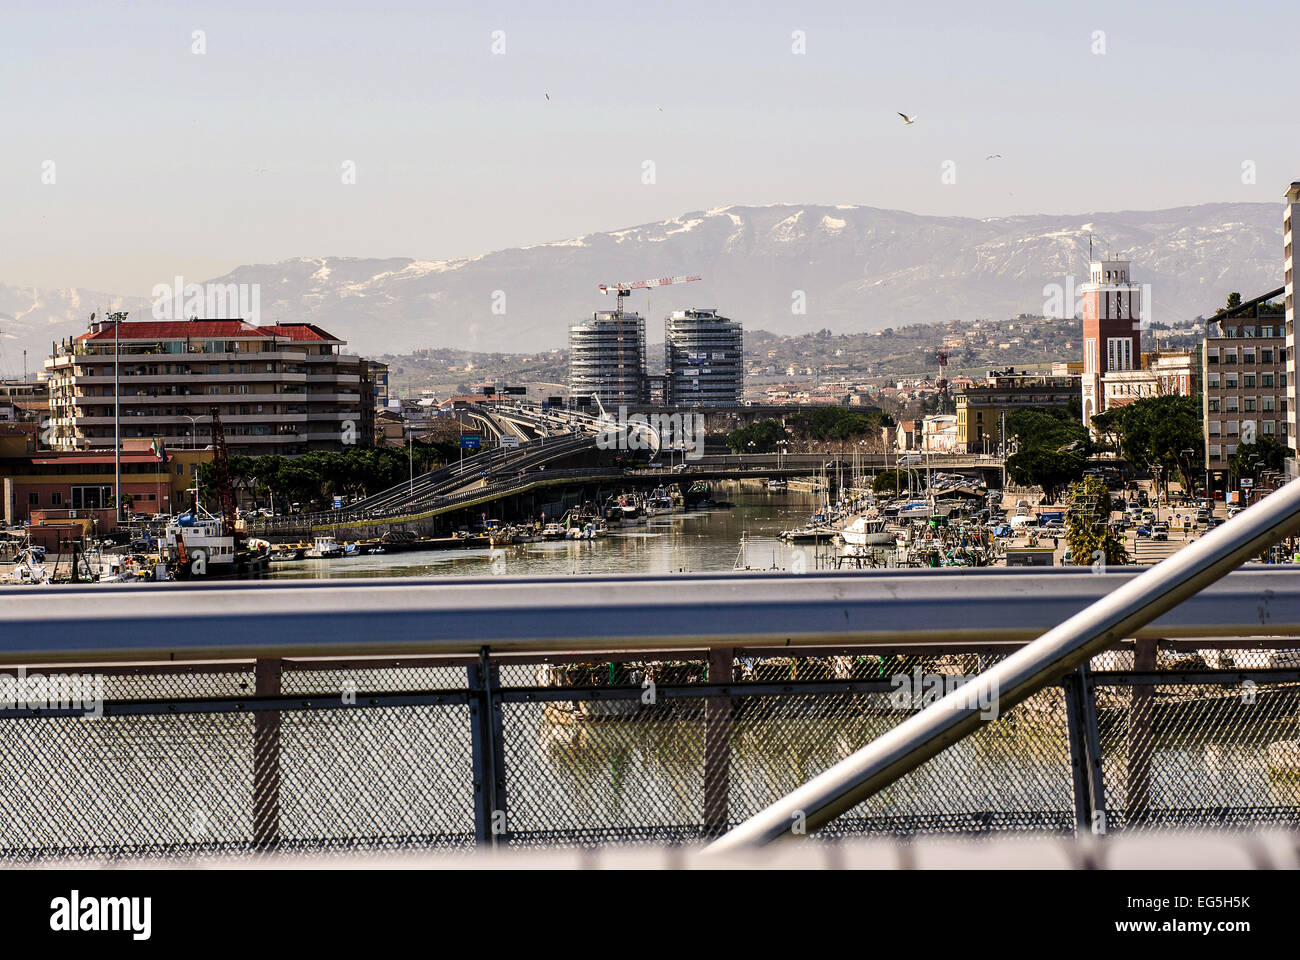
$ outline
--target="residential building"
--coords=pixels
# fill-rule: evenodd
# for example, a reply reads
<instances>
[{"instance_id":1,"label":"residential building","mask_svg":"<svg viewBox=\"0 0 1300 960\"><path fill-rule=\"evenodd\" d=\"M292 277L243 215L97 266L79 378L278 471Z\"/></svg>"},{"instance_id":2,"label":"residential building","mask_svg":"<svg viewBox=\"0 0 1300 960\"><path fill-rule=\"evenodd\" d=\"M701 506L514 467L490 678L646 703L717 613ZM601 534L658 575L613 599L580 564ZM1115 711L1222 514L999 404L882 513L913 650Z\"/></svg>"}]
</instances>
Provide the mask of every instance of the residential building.
<instances>
[{"instance_id":1,"label":"residential building","mask_svg":"<svg viewBox=\"0 0 1300 960\"><path fill-rule=\"evenodd\" d=\"M920 449L925 452L948 454L957 452L958 442L958 417L954 414L943 414L925 417L921 422L922 432Z\"/></svg>"},{"instance_id":2,"label":"residential building","mask_svg":"<svg viewBox=\"0 0 1300 960\"><path fill-rule=\"evenodd\" d=\"M1200 350L1165 353L1143 353L1138 369L1112 371L1102 376L1102 411L1127 405L1144 398L1171 395L1194 397L1200 395L1202 379Z\"/></svg>"},{"instance_id":3,"label":"residential building","mask_svg":"<svg viewBox=\"0 0 1300 960\"><path fill-rule=\"evenodd\" d=\"M647 401L645 329L644 320L639 314L616 311L598 311L587 321L569 327L569 393L571 401L583 405L590 403L593 395L606 407L642 404Z\"/></svg>"},{"instance_id":4,"label":"residential building","mask_svg":"<svg viewBox=\"0 0 1300 960\"><path fill-rule=\"evenodd\" d=\"M990 372L985 385L964 388L954 394L956 409L956 453L998 453L1001 447L1002 437L1001 416L1026 407L1055 407L1067 409L1080 395L1080 378L1076 376L1056 376L1034 375L1007 370Z\"/></svg>"},{"instance_id":5,"label":"residential building","mask_svg":"<svg viewBox=\"0 0 1300 960\"><path fill-rule=\"evenodd\" d=\"M120 390L122 440L157 437L174 447L204 446L211 442L210 408L218 407L228 448L232 453L293 455L312 450L372 444L374 394L367 361L340 352L345 342L309 323L256 326L239 319L218 320L93 322L86 333L61 343L45 363L50 391L50 446L57 450L112 450L115 433L115 367Z\"/></svg>"},{"instance_id":6,"label":"residential building","mask_svg":"<svg viewBox=\"0 0 1300 960\"><path fill-rule=\"evenodd\" d=\"M696 309L672 312L665 322L665 405L683 407L731 406L739 403L743 390L743 331L740 323L718 315L716 309Z\"/></svg>"},{"instance_id":7,"label":"residential building","mask_svg":"<svg viewBox=\"0 0 1300 960\"><path fill-rule=\"evenodd\" d=\"M1206 449L1205 469L1213 475L1214 486L1223 486L1227 476L1228 462L1240 443L1251 442L1251 438L1268 436L1289 447L1292 443L1289 419L1294 413L1289 402L1286 311L1273 301L1286 289L1278 288L1208 319L1202 368L1204 388L1202 407Z\"/></svg>"}]
</instances>

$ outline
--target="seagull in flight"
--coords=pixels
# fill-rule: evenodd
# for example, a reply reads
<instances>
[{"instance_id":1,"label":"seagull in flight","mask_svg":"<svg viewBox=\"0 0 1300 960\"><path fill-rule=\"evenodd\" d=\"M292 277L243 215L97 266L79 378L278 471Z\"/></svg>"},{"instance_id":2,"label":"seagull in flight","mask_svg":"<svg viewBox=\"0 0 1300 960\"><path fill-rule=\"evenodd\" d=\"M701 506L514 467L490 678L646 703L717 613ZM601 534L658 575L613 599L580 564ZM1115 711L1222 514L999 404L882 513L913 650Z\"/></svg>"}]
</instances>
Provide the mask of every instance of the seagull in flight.
<instances>
[{"instance_id":1,"label":"seagull in flight","mask_svg":"<svg viewBox=\"0 0 1300 960\"><path fill-rule=\"evenodd\" d=\"M1001 158L1001 154L993 154L988 156L984 159L989 160L997 158Z\"/></svg>"},{"instance_id":2,"label":"seagull in flight","mask_svg":"<svg viewBox=\"0 0 1300 960\"><path fill-rule=\"evenodd\" d=\"M906 125L911 125L916 121L917 117L915 116L909 116L901 112L897 113L903 120Z\"/></svg>"},{"instance_id":3,"label":"seagull in flight","mask_svg":"<svg viewBox=\"0 0 1300 960\"><path fill-rule=\"evenodd\" d=\"M547 101L550 101L549 93L545 93L545 97Z\"/></svg>"}]
</instances>

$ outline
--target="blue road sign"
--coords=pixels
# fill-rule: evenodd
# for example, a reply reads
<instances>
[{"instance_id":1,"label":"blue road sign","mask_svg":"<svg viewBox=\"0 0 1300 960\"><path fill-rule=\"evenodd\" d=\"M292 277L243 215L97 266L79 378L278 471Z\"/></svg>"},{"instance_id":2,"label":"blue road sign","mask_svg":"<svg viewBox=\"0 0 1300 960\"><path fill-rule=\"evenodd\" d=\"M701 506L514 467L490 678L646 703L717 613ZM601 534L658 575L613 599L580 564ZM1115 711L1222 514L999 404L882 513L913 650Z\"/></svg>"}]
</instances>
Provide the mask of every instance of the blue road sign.
<instances>
[{"instance_id":1,"label":"blue road sign","mask_svg":"<svg viewBox=\"0 0 1300 960\"><path fill-rule=\"evenodd\" d=\"M461 449L479 449L481 444L481 439L480 435L474 434L464 434L461 438Z\"/></svg>"},{"instance_id":2,"label":"blue road sign","mask_svg":"<svg viewBox=\"0 0 1300 960\"><path fill-rule=\"evenodd\" d=\"M342 496L334 496L333 501L333 507L340 510L343 505L343 500Z\"/></svg>"}]
</instances>

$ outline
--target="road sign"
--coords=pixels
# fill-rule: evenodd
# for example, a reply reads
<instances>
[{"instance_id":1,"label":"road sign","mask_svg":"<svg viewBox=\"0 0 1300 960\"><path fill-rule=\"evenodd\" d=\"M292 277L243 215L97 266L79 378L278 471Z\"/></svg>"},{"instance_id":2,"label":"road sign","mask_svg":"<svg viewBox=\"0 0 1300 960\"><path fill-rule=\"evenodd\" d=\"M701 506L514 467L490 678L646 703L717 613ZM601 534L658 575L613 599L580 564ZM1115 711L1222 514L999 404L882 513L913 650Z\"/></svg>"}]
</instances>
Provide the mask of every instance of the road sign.
<instances>
[{"instance_id":1,"label":"road sign","mask_svg":"<svg viewBox=\"0 0 1300 960\"><path fill-rule=\"evenodd\" d=\"M342 496L333 496L333 505L334 509L341 509L343 505L343 500Z\"/></svg>"},{"instance_id":2,"label":"road sign","mask_svg":"<svg viewBox=\"0 0 1300 960\"><path fill-rule=\"evenodd\" d=\"M1253 488L1253 478L1242 478L1240 481L1240 486L1245 489Z\"/></svg>"},{"instance_id":3,"label":"road sign","mask_svg":"<svg viewBox=\"0 0 1300 960\"><path fill-rule=\"evenodd\" d=\"M481 436L477 434L465 434L461 436L461 450L471 449L475 450L480 449L481 443Z\"/></svg>"},{"instance_id":4,"label":"road sign","mask_svg":"<svg viewBox=\"0 0 1300 960\"><path fill-rule=\"evenodd\" d=\"M500 439L500 445L502 448L517 449L519 445L519 440L517 437L509 435L503 435Z\"/></svg>"}]
</instances>

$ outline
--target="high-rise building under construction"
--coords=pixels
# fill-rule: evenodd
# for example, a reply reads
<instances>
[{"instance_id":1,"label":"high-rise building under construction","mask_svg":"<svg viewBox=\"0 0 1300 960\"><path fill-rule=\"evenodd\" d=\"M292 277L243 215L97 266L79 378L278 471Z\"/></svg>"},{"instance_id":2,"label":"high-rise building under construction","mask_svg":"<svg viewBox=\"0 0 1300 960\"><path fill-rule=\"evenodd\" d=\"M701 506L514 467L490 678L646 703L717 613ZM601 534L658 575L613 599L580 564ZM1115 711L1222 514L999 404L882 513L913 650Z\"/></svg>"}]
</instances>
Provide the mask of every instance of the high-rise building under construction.
<instances>
[{"instance_id":1,"label":"high-rise building under construction","mask_svg":"<svg viewBox=\"0 0 1300 960\"><path fill-rule=\"evenodd\" d=\"M690 407L732 405L739 403L743 388L743 331L740 323L719 315L716 309L696 309L673 312L665 321L665 400L668 405Z\"/></svg>"},{"instance_id":2,"label":"high-rise building under construction","mask_svg":"<svg viewBox=\"0 0 1300 960\"><path fill-rule=\"evenodd\" d=\"M594 394L605 407L647 403L645 323L640 314L617 311L598 311L589 320L569 327L569 392L573 402L586 403Z\"/></svg>"}]
</instances>

